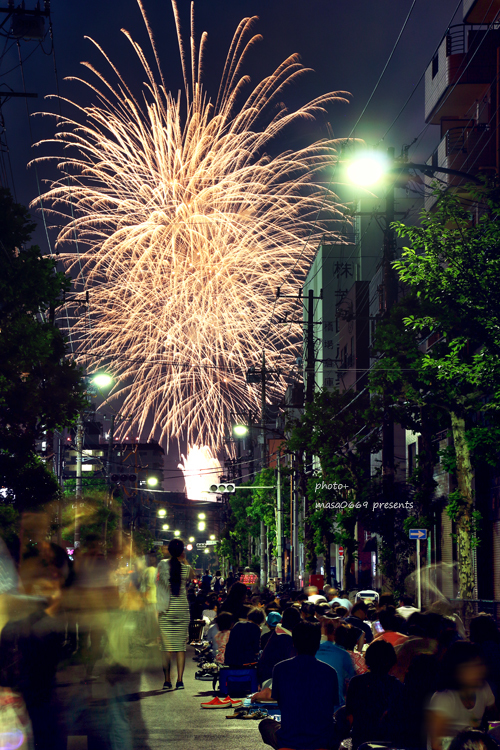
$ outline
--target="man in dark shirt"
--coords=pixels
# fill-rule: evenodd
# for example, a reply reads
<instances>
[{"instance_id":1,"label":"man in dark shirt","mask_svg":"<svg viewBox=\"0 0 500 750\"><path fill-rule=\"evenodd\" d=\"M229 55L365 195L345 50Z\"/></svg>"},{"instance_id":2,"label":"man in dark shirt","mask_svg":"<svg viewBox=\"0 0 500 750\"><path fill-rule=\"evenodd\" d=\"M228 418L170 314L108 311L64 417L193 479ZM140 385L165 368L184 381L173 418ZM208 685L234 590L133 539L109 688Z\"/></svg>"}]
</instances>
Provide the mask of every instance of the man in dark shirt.
<instances>
[{"instance_id":1,"label":"man in dark shirt","mask_svg":"<svg viewBox=\"0 0 500 750\"><path fill-rule=\"evenodd\" d=\"M370 644L373 639L372 629L366 620L368 611L366 605L362 603L356 603L353 607L349 616L344 618L345 622L363 631L365 638L365 643Z\"/></svg>"},{"instance_id":2,"label":"man in dark shirt","mask_svg":"<svg viewBox=\"0 0 500 750\"><path fill-rule=\"evenodd\" d=\"M224 660L226 666L240 668L250 664L255 664L259 658L260 647L261 627L265 618L264 611L258 607L250 610L247 616L247 621L237 622L232 629L226 646Z\"/></svg>"},{"instance_id":3,"label":"man in dark shirt","mask_svg":"<svg viewBox=\"0 0 500 750\"><path fill-rule=\"evenodd\" d=\"M321 629L319 625L302 621L292 629L293 645L298 655L275 665L273 673L272 699L277 700L281 713L281 724L272 719L265 719L260 722L259 728L264 742L277 750L281 748L290 748L294 750L318 750L338 747L339 739L335 730L334 710L338 700L339 690L337 675L333 668L315 658L321 640Z\"/></svg>"},{"instance_id":4,"label":"man in dark shirt","mask_svg":"<svg viewBox=\"0 0 500 750\"><path fill-rule=\"evenodd\" d=\"M283 615L283 619L279 614L279 620L274 631L265 646L259 659L257 671L259 684L263 685L270 682L275 665L296 655L293 647L292 630L297 625L301 618L300 614L296 608L288 608ZM273 615L278 615L278 613L274 612L268 616L268 620Z\"/></svg>"},{"instance_id":5,"label":"man in dark shirt","mask_svg":"<svg viewBox=\"0 0 500 750\"><path fill-rule=\"evenodd\" d=\"M394 648L391 644L381 640L375 640L365 652L365 659L369 672L354 676L349 683L346 699L346 716L352 727L353 750L357 749L362 743L373 740L397 742L401 731L400 721L405 721L402 712L403 686L396 677L389 674L390 669L396 664L397 659Z\"/></svg>"},{"instance_id":6,"label":"man in dark shirt","mask_svg":"<svg viewBox=\"0 0 500 750\"><path fill-rule=\"evenodd\" d=\"M205 575L202 577L201 582L201 587L202 591L206 592L210 591L211 587L212 576L210 575L208 570L205 570Z\"/></svg>"}]
</instances>

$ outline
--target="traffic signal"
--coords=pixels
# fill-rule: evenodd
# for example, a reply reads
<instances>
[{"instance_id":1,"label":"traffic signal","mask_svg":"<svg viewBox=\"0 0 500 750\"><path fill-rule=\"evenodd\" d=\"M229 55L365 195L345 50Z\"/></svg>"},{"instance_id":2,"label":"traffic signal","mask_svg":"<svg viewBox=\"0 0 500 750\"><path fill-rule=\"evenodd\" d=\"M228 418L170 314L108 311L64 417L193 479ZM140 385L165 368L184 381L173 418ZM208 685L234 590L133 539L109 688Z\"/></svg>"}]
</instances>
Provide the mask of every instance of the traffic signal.
<instances>
[{"instance_id":1,"label":"traffic signal","mask_svg":"<svg viewBox=\"0 0 500 750\"><path fill-rule=\"evenodd\" d=\"M224 484L216 484L210 485L208 492L217 494L234 493L237 485L230 483L226 483Z\"/></svg>"}]
</instances>

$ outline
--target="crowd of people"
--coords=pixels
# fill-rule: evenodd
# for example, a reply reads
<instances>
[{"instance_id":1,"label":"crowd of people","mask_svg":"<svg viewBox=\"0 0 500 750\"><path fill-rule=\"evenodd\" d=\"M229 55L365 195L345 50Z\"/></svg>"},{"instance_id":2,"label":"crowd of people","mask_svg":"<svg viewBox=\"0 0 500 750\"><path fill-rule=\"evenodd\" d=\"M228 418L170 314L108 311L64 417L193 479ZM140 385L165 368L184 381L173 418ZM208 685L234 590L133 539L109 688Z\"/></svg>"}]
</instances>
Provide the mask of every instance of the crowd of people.
<instances>
[{"instance_id":1,"label":"crowd of people","mask_svg":"<svg viewBox=\"0 0 500 750\"><path fill-rule=\"evenodd\" d=\"M362 601L326 585L322 591L312 586L278 595L266 590L259 594L239 580L228 589L224 586L216 592L206 590L191 598L193 618L215 612L205 632L220 665L233 669L254 667L259 687L250 700L257 706L278 703L281 721L265 717L259 725L263 741L272 747L296 750L336 750L340 747L360 748L366 743L383 742L386 746L411 750L490 749L497 746L494 736L500 737L494 722L499 718L496 703L500 677L500 634L492 616L482 613L471 619L468 638L463 623L446 602L438 602L421 612L405 594L396 602L392 594L382 594L377 601Z\"/></svg>"},{"instance_id":2,"label":"crowd of people","mask_svg":"<svg viewBox=\"0 0 500 750\"><path fill-rule=\"evenodd\" d=\"M95 663L101 658L108 687L110 748L132 748L132 735L121 696L124 682L136 671L163 668L163 691L183 690L187 647L192 641L214 661L206 675L232 698L207 700L201 707L237 709L246 695L252 707L278 706L280 720L264 717L258 726L264 743L276 749L303 750L363 749L364 743L384 743L388 747L424 750L492 750L496 747L497 698L500 687L500 635L494 618L482 612L465 625L445 600L420 611L406 594L397 601L388 592L369 602L327 585L277 593L268 589L259 590L257 575L249 569L223 577L218 570L198 576L186 559L183 542L176 538L158 555L153 552L124 573L102 554L98 538L89 537L72 564L63 548L42 542L15 569L1 550L3 620L0 624L0 712L7 707L26 743L18 747L63 750L66 738L53 700L55 675L62 662L79 660L84 670L84 684L92 680ZM29 613L19 617L19 602L29 603ZM231 684L237 674L249 677Z\"/></svg>"}]
</instances>

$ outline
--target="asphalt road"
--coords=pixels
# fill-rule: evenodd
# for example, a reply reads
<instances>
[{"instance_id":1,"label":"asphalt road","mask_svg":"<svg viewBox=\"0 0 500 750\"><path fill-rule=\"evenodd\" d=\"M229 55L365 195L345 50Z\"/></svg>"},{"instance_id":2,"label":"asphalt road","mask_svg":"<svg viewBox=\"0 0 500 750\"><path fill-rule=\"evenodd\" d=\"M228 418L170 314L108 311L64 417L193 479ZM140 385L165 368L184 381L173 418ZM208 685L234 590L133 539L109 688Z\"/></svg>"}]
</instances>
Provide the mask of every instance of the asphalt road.
<instances>
[{"instance_id":1,"label":"asphalt road","mask_svg":"<svg viewBox=\"0 0 500 750\"><path fill-rule=\"evenodd\" d=\"M198 681L193 678L198 665L192 660L194 649L188 648L183 690L162 691L163 675L160 667L127 676L119 682L118 690L121 696L121 708L127 714L130 730L123 724L123 739L115 745L126 750L164 750L168 742L168 750L236 750L259 749L264 748L258 730L258 721L226 720L226 714L232 713L232 709L207 710L200 707L200 702L211 700L213 696L211 683ZM98 662L94 670L95 680L89 684L82 684L83 670L81 666L70 667L59 673L57 690L58 702L64 713L69 735L68 750L109 750L108 734L113 712L113 690L104 677L104 665ZM172 681L176 676L173 669Z\"/></svg>"}]
</instances>

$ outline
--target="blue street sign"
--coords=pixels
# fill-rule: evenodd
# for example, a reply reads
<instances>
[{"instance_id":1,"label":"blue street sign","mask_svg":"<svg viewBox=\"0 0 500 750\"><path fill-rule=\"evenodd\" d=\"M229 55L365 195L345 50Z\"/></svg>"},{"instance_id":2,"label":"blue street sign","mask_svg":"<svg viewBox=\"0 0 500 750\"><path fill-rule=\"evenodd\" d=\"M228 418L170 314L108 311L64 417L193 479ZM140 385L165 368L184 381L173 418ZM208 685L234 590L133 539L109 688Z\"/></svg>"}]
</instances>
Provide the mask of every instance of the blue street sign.
<instances>
[{"instance_id":1,"label":"blue street sign","mask_svg":"<svg viewBox=\"0 0 500 750\"><path fill-rule=\"evenodd\" d=\"M425 529L410 529L409 532L409 539L426 540L427 538L427 530Z\"/></svg>"}]
</instances>

